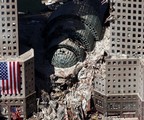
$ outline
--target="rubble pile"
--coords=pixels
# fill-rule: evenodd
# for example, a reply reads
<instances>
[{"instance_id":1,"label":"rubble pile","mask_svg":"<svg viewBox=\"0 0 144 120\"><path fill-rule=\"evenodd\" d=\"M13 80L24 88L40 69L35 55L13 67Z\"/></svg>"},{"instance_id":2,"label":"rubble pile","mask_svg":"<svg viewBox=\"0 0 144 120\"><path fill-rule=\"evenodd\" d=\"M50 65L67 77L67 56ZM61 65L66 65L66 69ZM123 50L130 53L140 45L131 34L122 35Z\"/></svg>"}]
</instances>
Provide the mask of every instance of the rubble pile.
<instances>
[{"instance_id":1,"label":"rubble pile","mask_svg":"<svg viewBox=\"0 0 144 120\"><path fill-rule=\"evenodd\" d=\"M96 45L94 49L91 53L88 53L87 60L88 61L97 61L101 59L103 57L104 53L107 53L109 56L110 44L110 40L109 42L110 36L110 28L108 28L110 27L106 28L104 36L102 40L101 41L97 41L96 44Z\"/></svg>"},{"instance_id":2,"label":"rubble pile","mask_svg":"<svg viewBox=\"0 0 144 120\"><path fill-rule=\"evenodd\" d=\"M103 40L97 42L94 51L90 53L86 53L88 54L86 60L82 63L77 63L77 65L66 70L66 69L55 69L56 72L50 76L52 88L51 86L51 91L52 92L48 93L43 90L41 92L41 96L42 97L37 100L37 104L38 108L37 113L34 113L33 117L28 120L74 120L74 119L78 120L82 120L91 119L91 114L90 114L92 110L91 102L93 90L93 83L96 78L98 79L102 78L103 79L104 78L105 66L105 57L107 57L109 53L106 51L109 51L109 37L110 35L109 28L107 28Z\"/></svg>"}]
</instances>

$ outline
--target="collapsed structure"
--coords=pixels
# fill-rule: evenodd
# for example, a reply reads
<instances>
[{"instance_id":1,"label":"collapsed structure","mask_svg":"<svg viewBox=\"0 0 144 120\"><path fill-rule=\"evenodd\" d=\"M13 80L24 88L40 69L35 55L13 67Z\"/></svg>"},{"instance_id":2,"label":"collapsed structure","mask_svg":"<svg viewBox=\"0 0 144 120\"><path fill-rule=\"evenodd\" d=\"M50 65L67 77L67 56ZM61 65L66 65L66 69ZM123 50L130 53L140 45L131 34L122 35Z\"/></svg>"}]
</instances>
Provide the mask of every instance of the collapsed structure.
<instances>
[{"instance_id":1,"label":"collapsed structure","mask_svg":"<svg viewBox=\"0 0 144 120\"><path fill-rule=\"evenodd\" d=\"M107 46L102 42L107 42L102 40L100 44L97 41L96 45L96 49L86 57L86 59L92 65L94 70L94 74L91 74L91 78L93 78L94 82L94 93L93 97L95 105L96 110L103 114L105 116L129 117L134 118L132 117L137 117L141 120L143 120L143 81L143 44L142 46L143 41L143 37L142 16L143 10L142 8L143 4L142 0L137 1L133 0L127 0L129 1L123 0L124 1L119 0L115 1L111 0L110 7L110 11L111 15L107 19L106 21L110 21L110 38L104 38L108 40L112 44ZM103 56L104 51L109 51L108 57L105 59L101 59L104 55ZM106 1L102 1L103 5ZM89 72L89 70L86 71Z\"/></svg>"},{"instance_id":2,"label":"collapsed structure","mask_svg":"<svg viewBox=\"0 0 144 120\"><path fill-rule=\"evenodd\" d=\"M1 27L0 34L0 96L0 117L6 117L3 119L10 119L8 120L18 119L22 118L25 119L35 111L36 111L36 97L35 88L34 67L34 54L33 50L29 50L29 51L21 55L19 53L19 44L18 27L17 6L17 0L0 0L0 12L1 10L0 17L0 29Z\"/></svg>"},{"instance_id":3,"label":"collapsed structure","mask_svg":"<svg viewBox=\"0 0 144 120\"><path fill-rule=\"evenodd\" d=\"M50 75L51 85L49 87L51 90L49 94L43 91L42 92L42 97L38 101L37 106L38 104L38 110L41 110L31 118L36 120L41 119L54 120L73 119L75 118L81 120L88 119L91 117L89 114L92 110L94 106L92 103L92 90L93 92L92 86L94 75L95 57L93 62L89 61L89 54L93 53L93 49L95 48L95 43L100 41L102 33L104 18L107 6L103 6L103 12L102 10L101 1L87 0L82 1L72 1L68 2L61 6L54 12L52 14L48 19L48 23L46 27L45 34L46 39L44 43L46 51L44 58L48 59L52 64L54 68L53 74ZM104 53L102 52L100 56ZM42 67L42 68L44 72L44 68Z\"/></svg>"}]
</instances>

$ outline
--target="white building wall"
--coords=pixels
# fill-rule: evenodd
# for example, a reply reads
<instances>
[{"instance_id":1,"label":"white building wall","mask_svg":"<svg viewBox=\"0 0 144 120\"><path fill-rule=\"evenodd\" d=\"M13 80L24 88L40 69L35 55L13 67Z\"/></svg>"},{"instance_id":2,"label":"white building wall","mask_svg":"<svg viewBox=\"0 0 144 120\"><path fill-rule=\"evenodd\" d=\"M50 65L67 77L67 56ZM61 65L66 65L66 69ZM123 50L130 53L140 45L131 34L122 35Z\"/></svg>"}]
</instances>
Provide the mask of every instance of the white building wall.
<instances>
[{"instance_id":1,"label":"white building wall","mask_svg":"<svg viewBox=\"0 0 144 120\"><path fill-rule=\"evenodd\" d=\"M100 75L96 75L95 79L94 80L94 90L100 93L105 95L105 78L104 78Z\"/></svg>"},{"instance_id":2,"label":"white building wall","mask_svg":"<svg viewBox=\"0 0 144 120\"><path fill-rule=\"evenodd\" d=\"M18 56L19 54L18 32L18 26L17 9L17 0L0 0L0 57L5 56Z\"/></svg>"},{"instance_id":3,"label":"white building wall","mask_svg":"<svg viewBox=\"0 0 144 120\"><path fill-rule=\"evenodd\" d=\"M138 84L140 80L140 67L139 69L140 64L138 59L107 59L106 62L106 94L109 95L116 94L120 95L129 94L134 94L138 93Z\"/></svg>"},{"instance_id":4,"label":"white building wall","mask_svg":"<svg viewBox=\"0 0 144 120\"><path fill-rule=\"evenodd\" d=\"M140 62L140 74L139 79L140 77L140 82L138 82L138 87L140 99L143 101L144 99L144 60L141 59Z\"/></svg>"},{"instance_id":5,"label":"white building wall","mask_svg":"<svg viewBox=\"0 0 144 120\"><path fill-rule=\"evenodd\" d=\"M144 43L143 38L144 40L144 34L143 30L144 22L143 18L144 16L144 0L115 0L115 2L114 7L113 5L114 10L111 14L114 18L115 20L111 22L110 26L111 36L110 34L111 44L111 51L112 55L119 54L125 54L129 56L136 56L134 55L143 56L144 54Z\"/></svg>"},{"instance_id":6,"label":"white building wall","mask_svg":"<svg viewBox=\"0 0 144 120\"><path fill-rule=\"evenodd\" d=\"M33 93L35 93L35 85L34 70L34 52L33 50L29 50L29 51L22 55L16 58L6 57L8 58L0 59L0 62L18 61L20 64L20 72L21 70L20 75L20 93L18 94L2 94L0 100L7 99L23 98L28 96L29 95Z\"/></svg>"}]
</instances>

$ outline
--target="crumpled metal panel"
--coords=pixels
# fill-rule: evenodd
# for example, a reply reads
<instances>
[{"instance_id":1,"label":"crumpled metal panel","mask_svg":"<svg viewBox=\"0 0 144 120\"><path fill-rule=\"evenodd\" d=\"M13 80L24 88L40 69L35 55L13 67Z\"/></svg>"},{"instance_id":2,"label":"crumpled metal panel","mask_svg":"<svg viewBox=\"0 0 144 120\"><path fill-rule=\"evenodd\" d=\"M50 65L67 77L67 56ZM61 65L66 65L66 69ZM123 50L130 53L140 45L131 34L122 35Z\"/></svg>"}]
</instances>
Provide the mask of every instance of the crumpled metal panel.
<instances>
[{"instance_id":1,"label":"crumpled metal panel","mask_svg":"<svg viewBox=\"0 0 144 120\"><path fill-rule=\"evenodd\" d=\"M82 16L83 20L82 18L82 22L86 25L84 26L88 26L87 27L91 32L92 35L93 33L93 37L94 35L96 41L99 41L100 40L100 36L102 29L102 27L100 19L99 20L98 16L90 15L85 15L87 16Z\"/></svg>"},{"instance_id":2,"label":"crumpled metal panel","mask_svg":"<svg viewBox=\"0 0 144 120\"><path fill-rule=\"evenodd\" d=\"M89 52L93 50L95 43L94 38L91 33L85 30L80 30L73 32L69 32L70 39L71 38L72 38L80 42L85 49L85 50Z\"/></svg>"},{"instance_id":3,"label":"crumpled metal panel","mask_svg":"<svg viewBox=\"0 0 144 120\"><path fill-rule=\"evenodd\" d=\"M99 6L97 5L98 6L94 5L97 3L94 1L93 0L90 2L89 1L91 0L87 0L87 2L81 2L78 4L73 3L75 2L68 2L68 3L61 6L52 14L48 20L48 27L51 28L52 28L53 25L57 23L56 22L61 20L61 21L65 19L73 17L74 19L78 19L84 24L85 24L92 33L97 41L100 37L100 33L102 29L102 25L101 24L100 19L97 14ZM93 5L92 2L93 1Z\"/></svg>"},{"instance_id":4,"label":"crumpled metal panel","mask_svg":"<svg viewBox=\"0 0 144 120\"><path fill-rule=\"evenodd\" d=\"M84 50L76 45L76 44L71 41L69 40L71 39L67 39L63 41L56 47L52 48L50 48L54 50L55 48L55 51L51 59L52 66L53 64L56 67L65 68L70 67L74 65L79 61L80 62L84 60L85 56Z\"/></svg>"},{"instance_id":5,"label":"crumpled metal panel","mask_svg":"<svg viewBox=\"0 0 144 120\"><path fill-rule=\"evenodd\" d=\"M59 22L53 26L52 30L49 33L49 37L47 38L52 39L58 36L57 34L56 36L57 32L58 34L57 29L62 37L62 35L67 35L67 36L75 41L76 41L80 42L82 46L87 50L85 51L92 51L94 47L95 41L94 41L95 39L93 35L91 34L91 30L90 32L86 26L85 26L79 21L71 19L70 21L70 19L68 20L66 22L66 20Z\"/></svg>"},{"instance_id":6,"label":"crumpled metal panel","mask_svg":"<svg viewBox=\"0 0 144 120\"><path fill-rule=\"evenodd\" d=\"M66 3L58 8L54 13L53 11L53 14L49 17L48 22L52 21L53 19L61 15L71 15L69 14L74 15L80 16L91 15L96 15L100 5L101 4L99 0L82 0L84 1L75 2L71 1L71 2Z\"/></svg>"},{"instance_id":7,"label":"crumpled metal panel","mask_svg":"<svg viewBox=\"0 0 144 120\"><path fill-rule=\"evenodd\" d=\"M76 57L76 54L75 54L71 51L68 49L64 48L60 48L56 50L53 56L52 61L52 65L54 65L56 67L61 68L65 68L70 67L76 64L78 61Z\"/></svg>"}]
</instances>

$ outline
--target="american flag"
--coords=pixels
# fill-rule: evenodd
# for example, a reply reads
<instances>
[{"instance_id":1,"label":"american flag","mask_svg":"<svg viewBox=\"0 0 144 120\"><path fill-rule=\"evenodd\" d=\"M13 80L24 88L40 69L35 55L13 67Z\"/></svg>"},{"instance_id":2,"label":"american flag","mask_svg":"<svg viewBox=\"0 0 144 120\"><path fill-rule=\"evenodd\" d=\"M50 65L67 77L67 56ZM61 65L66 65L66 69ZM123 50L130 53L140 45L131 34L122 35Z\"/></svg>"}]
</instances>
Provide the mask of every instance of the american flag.
<instances>
[{"instance_id":1,"label":"american flag","mask_svg":"<svg viewBox=\"0 0 144 120\"><path fill-rule=\"evenodd\" d=\"M22 108L18 106L14 106L16 107L11 107L11 116L12 120L24 120L20 118L22 117L20 117L22 112Z\"/></svg>"},{"instance_id":2,"label":"american flag","mask_svg":"<svg viewBox=\"0 0 144 120\"><path fill-rule=\"evenodd\" d=\"M20 67L19 62L0 62L0 93L1 95L12 94L18 94L20 91Z\"/></svg>"}]
</instances>

